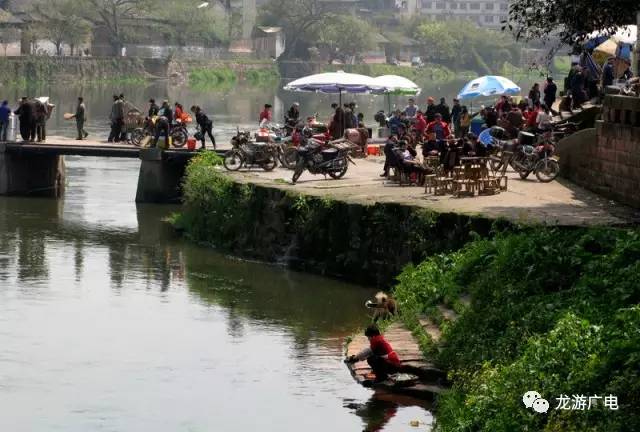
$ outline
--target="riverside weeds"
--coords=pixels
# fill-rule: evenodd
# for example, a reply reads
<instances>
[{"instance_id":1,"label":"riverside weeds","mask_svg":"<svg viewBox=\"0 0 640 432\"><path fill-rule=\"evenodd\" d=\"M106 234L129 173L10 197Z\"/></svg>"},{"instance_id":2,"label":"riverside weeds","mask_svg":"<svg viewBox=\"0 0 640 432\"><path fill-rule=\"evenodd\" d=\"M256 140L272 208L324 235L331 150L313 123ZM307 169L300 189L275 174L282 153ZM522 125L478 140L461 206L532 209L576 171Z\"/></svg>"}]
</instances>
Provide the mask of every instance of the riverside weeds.
<instances>
[{"instance_id":1,"label":"riverside weeds","mask_svg":"<svg viewBox=\"0 0 640 432\"><path fill-rule=\"evenodd\" d=\"M408 323L442 303L459 306L458 298L465 293L471 297L470 306L458 307L459 319L444 326L442 336L443 343L439 350L430 349L430 343L421 343L442 367L449 370L454 382L453 389L438 401L436 430L442 432L465 431L621 431L640 430L640 290L637 280L640 269L640 231L632 229L599 228L581 229L537 228L516 234L504 233L491 240L475 240L458 252L433 256L416 266L409 266L400 276L395 295ZM619 402L618 411L599 406L587 410L556 410L557 398L563 395L616 395ZM526 409L522 403L522 394L533 389L549 400L551 409L544 415Z\"/></svg>"}]
</instances>

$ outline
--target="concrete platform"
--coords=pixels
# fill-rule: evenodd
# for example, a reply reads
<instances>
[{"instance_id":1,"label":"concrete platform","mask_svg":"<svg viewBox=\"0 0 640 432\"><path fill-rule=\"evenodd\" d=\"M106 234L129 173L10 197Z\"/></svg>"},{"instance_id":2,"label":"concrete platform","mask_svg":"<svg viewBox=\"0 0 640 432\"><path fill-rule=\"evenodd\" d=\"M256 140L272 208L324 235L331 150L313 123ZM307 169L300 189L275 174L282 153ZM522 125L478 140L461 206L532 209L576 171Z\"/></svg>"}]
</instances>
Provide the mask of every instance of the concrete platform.
<instances>
[{"instance_id":1,"label":"concrete platform","mask_svg":"<svg viewBox=\"0 0 640 432\"><path fill-rule=\"evenodd\" d=\"M306 170L295 185L291 184L292 171L280 167L269 173L256 168L230 174L239 182L251 183L318 196L326 196L351 202L370 204L391 202L415 206L446 213L452 212L473 215L480 215L491 218L503 218L513 222L569 226L628 225L640 222L640 212L605 199L562 178L550 183L540 183L534 176L522 181L516 173L509 171L508 191L492 196L480 196L465 198L455 198L449 195L443 196L425 195L424 188L413 186L399 186L380 177L384 160L381 156L356 160L356 166L351 165L345 177L340 180L325 179L322 175L313 176Z\"/></svg>"}]
</instances>

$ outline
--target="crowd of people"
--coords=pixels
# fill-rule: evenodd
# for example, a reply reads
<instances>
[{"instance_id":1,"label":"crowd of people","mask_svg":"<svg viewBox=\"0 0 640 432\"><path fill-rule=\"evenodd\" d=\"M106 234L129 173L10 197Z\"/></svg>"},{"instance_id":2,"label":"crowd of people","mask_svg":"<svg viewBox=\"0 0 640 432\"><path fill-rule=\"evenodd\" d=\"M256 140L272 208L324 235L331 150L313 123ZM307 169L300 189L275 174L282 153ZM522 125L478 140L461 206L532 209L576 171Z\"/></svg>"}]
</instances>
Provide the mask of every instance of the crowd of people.
<instances>
[{"instance_id":1,"label":"crowd of people","mask_svg":"<svg viewBox=\"0 0 640 432\"><path fill-rule=\"evenodd\" d=\"M399 168L420 181L430 170L417 156L420 149L423 160L428 157L439 157L439 163L447 170L458 164L461 156L486 156L492 149L491 144L478 139L483 130L498 127L504 129L504 139L517 138L520 131L539 133L550 130L554 112L551 108L557 97L557 86L550 76L541 91L540 84L534 84L526 97L516 102L511 96L501 96L493 105L481 107L477 112L473 113L456 98L450 108L445 98L440 98L438 105L433 97L429 97L423 109L418 106L415 99L411 98L403 110L397 109L388 117L381 111L375 117L381 126L388 126L389 136L384 147L385 163L381 176L388 176L392 167Z\"/></svg>"},{"instance_id":2,"label":"crowd of people","mask_svg":"<svg viewBox=\"0 0 640 432\"><path fill-rule=\"evenodd\" d=\"M564 89L568 99L565 104L565 109L568 111L580 108L586 101L594 99L601 99L605 92L606 88L615 84L616 80L620 79L626 81L630 80L634 77L631 68L631 61L616 59L616 57L609 57L603 67L601 73L598 67L589 67L578 62L572 63L570 71L565 80ZM617 68L616 63L621 61L623 65L621 73L616 73Z\"/></svg>"},{"instance_id":3,"label":"crowd of people","mask_svg":"<svg viewBox=\"0 0 640 432\"><path fill-rule=\"evenodd\" d=\"M13 114L17 116L19 120L19 129L20 135L24 141L38 142L42 142L46 140L46 126L56 105L50 104L47 98L34 98L22 97L18 103L18 105ZM10 126L10 119L12 114L12 110L7 100L4 100L0 106L0 141L6 141L8 137L8 133Z\"/></svg>"},{"instance_id":4,"label":"crowd of people","mask_svg":"<svg viewBox=\"0 0 640 432\"><path fill-rule=\"evenodd\" d=\"M180 102L175 102L172 108L168 99L163 100L162 105L157 105L155 98L150 98L145 120L145 127L153 137L151 147L157 146L161 136L168 142L172 129L180 125L189 123L193 120ZM113 102L110 115L111 127L108 142L126 141L128 132L125 128L125 118L130 111L123 94L113 96ZM213 121L200 106L194 105L190 109L194 116L199 130L194 136L201 142L201 149L206 149L206 136L210 138L213 148L216 149L216 142L213 132ZM134 112L135 117L140 113Z\"/></svg>"}]
</instances>

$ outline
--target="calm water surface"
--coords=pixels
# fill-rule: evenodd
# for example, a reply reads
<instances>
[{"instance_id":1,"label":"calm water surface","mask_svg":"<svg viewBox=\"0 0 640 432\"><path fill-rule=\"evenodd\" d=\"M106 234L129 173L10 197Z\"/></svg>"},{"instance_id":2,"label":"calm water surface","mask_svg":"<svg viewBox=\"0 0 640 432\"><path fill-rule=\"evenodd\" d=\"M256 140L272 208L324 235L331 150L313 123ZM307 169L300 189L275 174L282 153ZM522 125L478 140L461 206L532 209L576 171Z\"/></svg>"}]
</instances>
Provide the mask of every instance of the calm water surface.
<instances>
[{"instance_id":1,"label":"calm water surface","mask_svg":"<svg viewBox=\"0 0 640 432\"><path fill-rule=\"evenodd\" d=\"M139 163L133 159L67 158L67 189L64 199L0 198L0 431L25 432L56 431L75 432L98 431L357 431L366 430L409 431L411 419L428 424L433 420L426 409L402 400L393 402L355 384L341 362L344 337L368 322L363 301L373 293L370 289L231 258L181 240L160 220L177 209L169 206L136 206L134 202ZM245 101L245 109L229 102L230 110L217 109L222 102L210 95L196 95L216 109L218 123L249 122L254 109ZM50 92L60 105L71 105L76 92L59 88ZM99 107L94 103L93 131L101 133ZM82 92L107 97L112 90L93 88ZM64 131L66 124L56 116L49 126ZM139 101L157 91L147 88L137 95Z\"/></svg>"}]
</instances>

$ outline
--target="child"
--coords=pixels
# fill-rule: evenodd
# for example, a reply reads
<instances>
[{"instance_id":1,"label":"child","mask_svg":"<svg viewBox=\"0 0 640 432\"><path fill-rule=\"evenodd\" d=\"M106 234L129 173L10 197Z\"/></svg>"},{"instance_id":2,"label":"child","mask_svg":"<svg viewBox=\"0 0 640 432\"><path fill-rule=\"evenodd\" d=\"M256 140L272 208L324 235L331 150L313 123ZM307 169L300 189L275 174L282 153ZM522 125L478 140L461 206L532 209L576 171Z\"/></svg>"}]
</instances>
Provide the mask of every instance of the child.
<instances>
[{"instance_id":1,"label":"child","mask_svg":"<svg viewBox=\"0 0 640 432\"><path fill-rule=\"evenodd\" d=\"M375 324L372 324L365 329L365 335L368 339L370 343L370 347L365 349L358 354L350 356L347 360L348 363L354 363L358 361L366 360L376 377L375 382L381 382L386 380L389 374L397 373L401 366L401 361L391 346L384 338Z\"/></svg>"}]
</instances>

